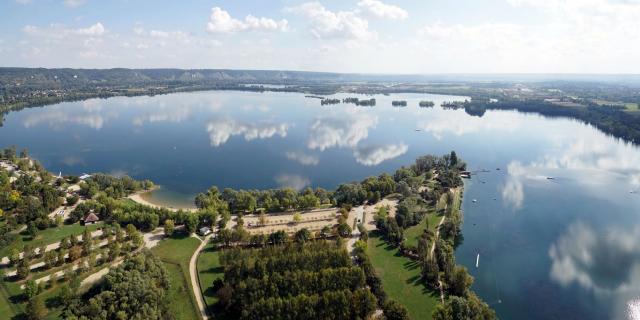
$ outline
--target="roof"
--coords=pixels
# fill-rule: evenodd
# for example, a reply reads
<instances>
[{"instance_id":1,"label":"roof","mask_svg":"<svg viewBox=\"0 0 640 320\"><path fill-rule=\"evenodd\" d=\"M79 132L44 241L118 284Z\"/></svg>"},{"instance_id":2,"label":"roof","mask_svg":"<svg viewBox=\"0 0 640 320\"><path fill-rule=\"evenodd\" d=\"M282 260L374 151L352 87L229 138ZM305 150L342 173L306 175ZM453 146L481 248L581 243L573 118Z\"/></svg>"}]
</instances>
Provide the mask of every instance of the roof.
<instances>
[{"instance_id":1,"label":"roof","mask_svg":"<svg viewBox=\"0 0 640 320\"><path fill-rule=\"evenodd\" d=\"M83 221L86 223L87 222L95 222L100 220L97 215L96 215L92 212L85 217Z\"/></svg>"}]
</instances>

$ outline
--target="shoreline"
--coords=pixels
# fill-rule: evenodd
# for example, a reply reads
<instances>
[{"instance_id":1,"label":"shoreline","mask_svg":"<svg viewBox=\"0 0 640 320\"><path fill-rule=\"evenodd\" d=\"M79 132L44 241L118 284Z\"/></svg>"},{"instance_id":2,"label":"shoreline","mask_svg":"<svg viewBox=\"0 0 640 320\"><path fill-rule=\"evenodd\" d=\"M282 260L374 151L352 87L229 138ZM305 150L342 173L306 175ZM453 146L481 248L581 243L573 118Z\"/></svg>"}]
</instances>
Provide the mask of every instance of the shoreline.
<instances>
[{"instance_id":1,"label":"shoreline","mask_svg":"<svg viewBox=\"0 0 640 320\"><path fill-rule=\"evenodd\" d=\"M161 204L155 203L148 199L143 195L151 193L160 189L161 187L156 185L152 188L148 190L144 190L131 194L127 198L139 204L145 205L157 209L163 209L161 208L167 209L173 212L178 212L176 211L182 210L190 212L198 211L196 207L178 207L178 208Z\"/></svg>"}]
</instances>

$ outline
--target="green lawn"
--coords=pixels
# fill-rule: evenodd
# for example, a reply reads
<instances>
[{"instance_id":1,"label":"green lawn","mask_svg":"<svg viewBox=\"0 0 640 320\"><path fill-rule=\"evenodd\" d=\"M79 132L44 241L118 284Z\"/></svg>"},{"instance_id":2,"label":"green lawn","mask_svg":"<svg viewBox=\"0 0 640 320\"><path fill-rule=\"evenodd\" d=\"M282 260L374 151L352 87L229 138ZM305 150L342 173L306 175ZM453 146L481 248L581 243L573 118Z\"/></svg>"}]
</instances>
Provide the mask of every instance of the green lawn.
<instances>
[{"instance_id":1,"label":"green lawn","mask_svg":"<svg viewBox=\"0 0 640 320\"><path fill-rule=\"evenodd\" d=\"M197 266L199 275L200 285L203 290L203 294L208 307L213 306L217 301L212 286L213 281L219 278L223 278L224 274L219 261L219 253L214 243L210 243L201 252L197 262Z\"/></svg>"},{"instance_id":2,"label":"green lawn","mask_svg":"<svg viewBox=\"0 0 640 320\"><path fill-rule=\"evenodd\" d=\"M375 269L377 274L381 279L384 290L389 297L406 306L409 312L411 319L417 320L430 319L433 312L439 302L439 293L428 288L420 281L420 268L418 264L410 259L399 255L397 248L391 247L378 235L372 234L369 238L367 252Z\"/></svg>"},{"instance_id":3,"label":"green lawn","mask_svg":"<svg viewBox=\"0 0 640 320\"><path fill-rule=\"evenodd\" d=\"M184 236L163 240L155 247L151 249L152 253L160 258L163 262L169 274L171 286L169 293L169 297L171 312L177 320L183 320L200 319L199 314L191 286L189 274L189 262L192 255L200 243L196 238Z\"/></svg>"},{"instance_id":4,"label":"green lawn","mask_svg":"<svg viewBox=\"0 0 640 320\"><path fill-rule=\"evenodd\" d=\"M37 248L43 245L46 245L61 241L64 238L68 237L73 234L77 235L81 235L85 227L79 224L74 224L70 225L64 225L60 227L49 228L38 232L34 240L24 232L21 233L14 242L6 247L0 249L0 257L8 256L13 248L17 248L20 252L25 245L29 245L33 248ZM87 226L92 231L94 231L103 225L101 224L96 224Z\"/></svg>"},{"instance_id":5,"label":"green lawn","mask_svg":"<svg viewBox=\"0 0 640 320\"><path fill-rule=\"evenodd\" d=\"M12 317L21 312L22 308L21 308L17 305L13 305L10 303L9 296L6 291L5 287L0 287L0 314L1 314L8 319L12 318ZM0 286L4 286L4 284L0 284Z\"/></svg>"}]
</instances>

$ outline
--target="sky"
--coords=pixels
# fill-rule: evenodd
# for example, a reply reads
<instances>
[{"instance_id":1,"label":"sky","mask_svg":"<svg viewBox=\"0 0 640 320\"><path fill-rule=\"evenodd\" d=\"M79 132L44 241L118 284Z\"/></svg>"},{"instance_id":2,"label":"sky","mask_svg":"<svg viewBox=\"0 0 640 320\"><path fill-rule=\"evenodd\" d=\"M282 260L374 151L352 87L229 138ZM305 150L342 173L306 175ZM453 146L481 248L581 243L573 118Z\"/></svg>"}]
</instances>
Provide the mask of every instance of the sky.
<instances>
[{"instance_id":1,"label":"sky","mask_svg":"<svg viewBox=\"0 0 640 320\"><path fill-rule=\"evenodd\" d=\"M143 68L213 68L409 74L473 73L640 73L640 0L329 0L311 1L283 0L175 1L153 0L0 0L0 67Z\"/></svg>"}]
</instances>

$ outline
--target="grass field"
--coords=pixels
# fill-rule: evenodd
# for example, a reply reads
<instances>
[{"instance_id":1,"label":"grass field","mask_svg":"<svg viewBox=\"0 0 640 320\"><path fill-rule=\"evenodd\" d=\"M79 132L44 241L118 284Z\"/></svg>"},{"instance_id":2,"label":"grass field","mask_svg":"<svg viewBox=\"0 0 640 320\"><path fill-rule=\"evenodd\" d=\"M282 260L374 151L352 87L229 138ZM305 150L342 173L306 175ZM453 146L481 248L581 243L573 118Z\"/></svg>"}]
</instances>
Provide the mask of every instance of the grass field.
<instances>
[{"instance_id":1,"label":"grass field","mask_svg":"<svg viewBox=\"0 0 640 320\"><path fill-rule=\"evenodd\" d=\"M50 228L38 232L34 240L23 231L12 244L0 249L0 257L8 256L13 248L15 248L21 251L25 245L29 245L33 248L37 248L43 245L46 245L58 242L64 238L68 237L73 234L77 235L81 235L85 227L79 224L74 224L70 225L64 225L60 227ZM92 232L102 226L102 224L96 224L87 226Z\"/></svg>"},{"instance_id":2,"label":"grass field","mask_svg":"<svg viewBox=\"0 0 640 320\"><path fill-rule=\"evenodd\" d=\"M620 106L624 105L627 111L639 111L640 107L637 103L633 103L615 102L605 100L601 100L597 99L592 101L599 105L620 105Z\"/></svg>"},{"instance_id":3,"label":"grass field","mask_svg":"<svg viewBox=\"0 0 640 320\"><path fill-rule=\"evenodd\" d=\"M415 320L432 319L432 314L439 302L439 293L428 288L420 281L420 268L418 264L410 259L400 255L397 249L388 245L380 236L374 233L369 238L367 252L375 269L377 274L381 279L384 290L389 297L397 301L407 307L410 317Z\"/></svg>"},{"instance_id":4,"label":"grass field","mask_svg":"<svg viewBox=\"0 0 640 320\"><path fill-rule=\"evenodd\" d=\"M171 312L177 320L183 320L200 319L199 314L191 286L189 274L189 262L192 255L200 243L196 238L184 236L169 239L161 241L157 246L151 249L152 253L160 258L163 262L169 274L171 286L169 293L169 297Z\"/></svg>"},{"instance_id":5,"label":"grass field","mask_svg":"<svg viewBox=\"0 0 640 320\"><path fill-rule=\"evenodd\" d=\"M200 283L207 306L211 307L217 302L217 298L214 296L216 292L213 292L212 285L213 281L219 278L223 278L224 274L219 261L219 252L213 243L209 243L200 253L197 263L197 268L198 270Z\"/></svg>"}]
</instances>

